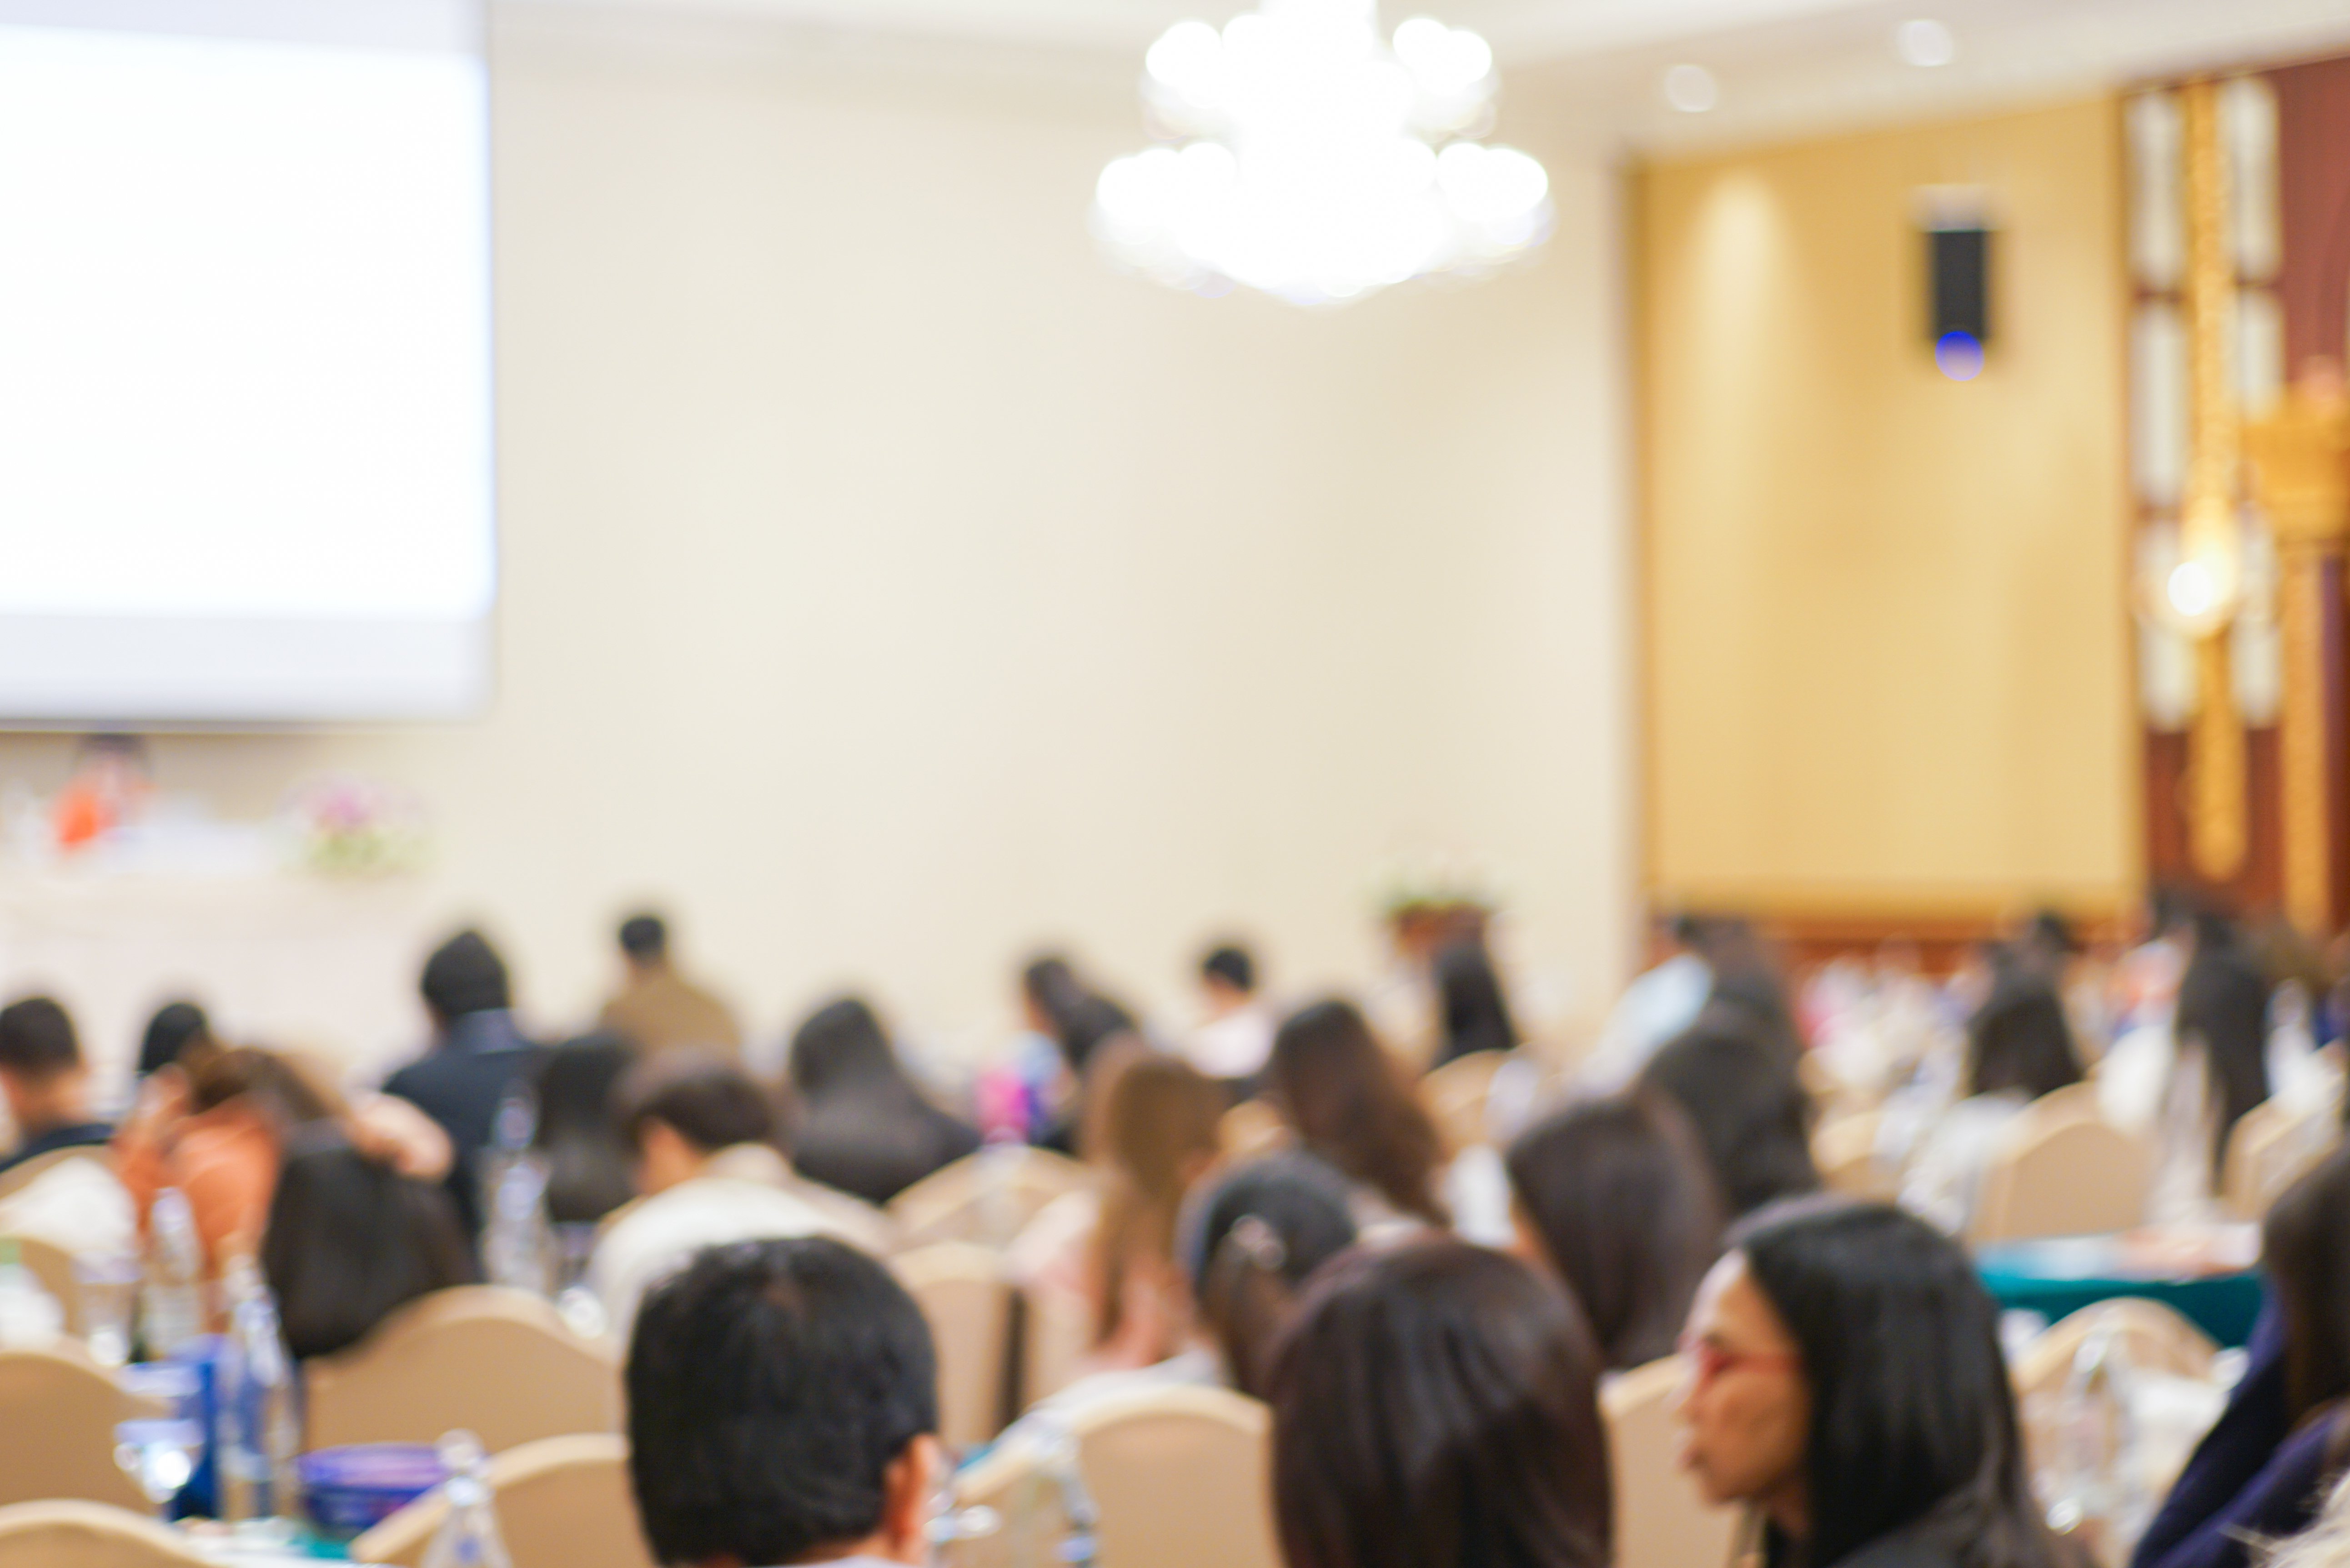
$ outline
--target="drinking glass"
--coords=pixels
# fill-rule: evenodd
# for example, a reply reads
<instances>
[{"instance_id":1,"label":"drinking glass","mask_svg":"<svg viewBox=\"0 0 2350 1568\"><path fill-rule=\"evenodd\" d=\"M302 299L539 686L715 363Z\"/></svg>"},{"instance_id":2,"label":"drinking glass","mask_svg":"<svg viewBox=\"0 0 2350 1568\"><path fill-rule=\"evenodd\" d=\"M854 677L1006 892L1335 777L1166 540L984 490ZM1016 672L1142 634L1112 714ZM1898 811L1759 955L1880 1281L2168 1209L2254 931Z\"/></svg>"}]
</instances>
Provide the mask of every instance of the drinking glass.
<instances>
[{"instance_id":1,"label":"drinking glass","mask_svg":"<svg viewBox=\"0 0 2350 1568\"><path fill-rule=\"evenodd\" d=\"M203 1447L203 1428L197 1421L177 1417L164 1418L137 1418L117 1424L115 1461L134 1480L164 1521L169 1521L172 1501L192 1477Z\"/></svg>"},{"instance_id":2,"label":"drinking glass","mask_svg":"<svg viewBox=\"0 0 2350 1568\"><path fill-rule=\"evenodd\" d=\"M137 1257L125 1253L77 1254L74 1263L81 1332L90 1355L104 1366L121 1367L129 1359L133 1313L141 1273Z\"/></svg>"}]
</instances>

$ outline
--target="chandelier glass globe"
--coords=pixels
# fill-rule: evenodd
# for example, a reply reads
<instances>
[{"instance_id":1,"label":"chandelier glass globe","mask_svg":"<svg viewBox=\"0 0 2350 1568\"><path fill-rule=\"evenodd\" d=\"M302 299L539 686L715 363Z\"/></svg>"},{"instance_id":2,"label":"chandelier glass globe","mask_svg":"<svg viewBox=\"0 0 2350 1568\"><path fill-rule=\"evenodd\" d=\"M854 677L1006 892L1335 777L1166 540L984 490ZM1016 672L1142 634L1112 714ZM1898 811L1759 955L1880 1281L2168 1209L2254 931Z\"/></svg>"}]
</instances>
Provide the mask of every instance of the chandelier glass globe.
<instances>
[{"instance_id":1,"label":"chandelier glass globe","mask_svg":"<svg viewBox=\"0 0 2350 1568\"><path fill-rule=\"evenodd\" d=\"M1372 0L1267 0L1218 29L1198 19L1176 24L1147 53L1144 105L1160 144L1110 162L1098 181L1091 223L1106 253L1118 264L1168 285L1214 294L1238 284L1305 306L1335 306L1419 276L1485 273L1531 252L1549 235L1554 218L1544 170L1527 153L1476 140L1490 127L1496 83L1491 49L1478 35L1419 16L1383 38Z\"/></svg>"}]
</instances>

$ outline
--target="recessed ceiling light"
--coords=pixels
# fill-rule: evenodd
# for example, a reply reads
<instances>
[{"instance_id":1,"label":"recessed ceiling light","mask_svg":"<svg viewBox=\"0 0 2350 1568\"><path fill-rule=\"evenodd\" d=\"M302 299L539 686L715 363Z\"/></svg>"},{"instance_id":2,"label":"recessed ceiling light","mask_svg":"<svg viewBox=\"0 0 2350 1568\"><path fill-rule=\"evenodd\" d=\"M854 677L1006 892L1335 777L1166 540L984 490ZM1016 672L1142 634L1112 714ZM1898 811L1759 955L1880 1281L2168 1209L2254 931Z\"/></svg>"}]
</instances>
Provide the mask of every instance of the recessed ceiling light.
<instances>
[{"instance_id":1,"label":"recessed ceiling light","mask_svg":"<svg viewBox=\"0 0 2350 1568\"><path fill-rule=\"evenodd\" d=\"M1663 91L1667 101L1674 109L1687 113L1703 113L1715 108L1719 100L1719 88L1714 76L1701 66L1681 63L1666 71L1663 80Z\"/></svg>"},{"instance_id":2,"label":"recessed ceiling light","mask_svg":"<svg viewBox=\"0 0 2350 1568\"><path fill-rule=\"evenodd\" d=\"M1905 22L1897 29L1895 43L1898 54L1907 64L1922 67L1937 67L1950 64L1956 56L1955 40L1949 27L1939 20L1921 18Z\"/></svg>"}]
</instances>

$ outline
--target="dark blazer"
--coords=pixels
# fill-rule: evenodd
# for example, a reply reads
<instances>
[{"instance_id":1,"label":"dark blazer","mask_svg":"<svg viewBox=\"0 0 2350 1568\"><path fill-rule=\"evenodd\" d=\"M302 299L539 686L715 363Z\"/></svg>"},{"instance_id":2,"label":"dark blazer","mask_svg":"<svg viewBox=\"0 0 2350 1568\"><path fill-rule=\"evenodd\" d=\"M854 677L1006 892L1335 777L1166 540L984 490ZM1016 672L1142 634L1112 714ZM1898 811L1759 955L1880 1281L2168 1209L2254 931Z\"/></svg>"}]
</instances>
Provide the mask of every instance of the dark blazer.
<instances>
[{"instance_id":1,"label":"dark blazer","mask_svg":"<svg viewBox=\"0 0 2350 1568\"><path fill-rule=\"evenodd\" d=\"M2272 1292L2265 1302L2248 1345L2248 1366L2220 1419L2200 1443L2134 1552L2131 1568L2244 1568L2250 1559L2243 1534L2274 1539L2294 1534L2310 1523L2320 1506L2335 1420L2331 1407L2293 1428L2288 1425L2282 1319Z\"/></svg>"},{"instance_id":2,"label":"dark blazer","mask_svg":"<svg viewBox=\"0 0 2350 1568\"><path fill-rule=\"evenodd\" d=\"M498 1010L467 1014L452 1021L427 1054L386 1079L384 1091L408 1100L431 1116L449 1136L455 1155L445 1182L469 1236L478 1241L483 1221L478 1188L481 1152L489 1143L497 1107L517 1080L535 1077L545 1052L520 1034L507 1011Z\"/></svg>"}]
</instances>

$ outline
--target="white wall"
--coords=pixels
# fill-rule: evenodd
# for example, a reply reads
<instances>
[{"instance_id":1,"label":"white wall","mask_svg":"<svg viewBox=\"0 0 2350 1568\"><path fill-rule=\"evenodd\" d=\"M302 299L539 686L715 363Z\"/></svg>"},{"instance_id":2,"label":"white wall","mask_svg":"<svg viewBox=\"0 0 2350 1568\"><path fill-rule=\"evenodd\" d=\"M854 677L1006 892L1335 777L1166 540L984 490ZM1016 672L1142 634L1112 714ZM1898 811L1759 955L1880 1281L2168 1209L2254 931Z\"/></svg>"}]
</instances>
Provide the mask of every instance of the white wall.
<instances>
[{"instance_id":1,"label":"white wall","mask_svg":"<svg viewBox=\"0 0 2350 1568\"><path fill-rule=\"evenodd\" d=\"M1130 84L763 50L616 48L537 22L501 36L496 66L503 551L501 695L473 726L332 735L166 738L157 748L163 782L256 813L307 770L348 766L412 786L436 813L433 919L478 914L511 947L528 1008L548 1023L586 1011L605 981L610 918L644 895L676 911L690 954L772 1033L826 984L868 981L909 1027L936 1035L991 1027L1007 1010L1011 963L1033 942L1066 940L1145 1005L1180 1009L1195 945L1227 926L1256 936L1284 986L1366 977L1377 961L1374 890L1401 855L1441 850L1489 868L1507 894L1519 962L1575 976L1581 1012L1604 1004L1628 956L1633 853L1615 179L1598 162L1555 154L1523 105L1503 129L1551 161L1561 232L1538 266L1466 291L1404 290L1334 315L1179 295L1110 274L1091 247L1083 214L1099 165L1142 139ZM0 776L52 788L68 765L61 738L0 739Z\"/></svg>"}]
</instances>

